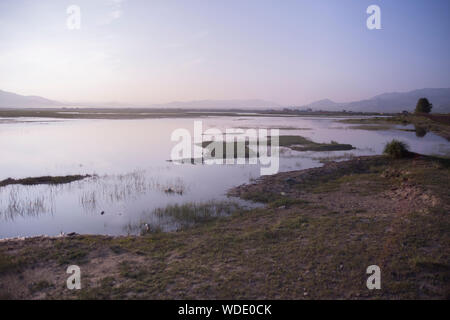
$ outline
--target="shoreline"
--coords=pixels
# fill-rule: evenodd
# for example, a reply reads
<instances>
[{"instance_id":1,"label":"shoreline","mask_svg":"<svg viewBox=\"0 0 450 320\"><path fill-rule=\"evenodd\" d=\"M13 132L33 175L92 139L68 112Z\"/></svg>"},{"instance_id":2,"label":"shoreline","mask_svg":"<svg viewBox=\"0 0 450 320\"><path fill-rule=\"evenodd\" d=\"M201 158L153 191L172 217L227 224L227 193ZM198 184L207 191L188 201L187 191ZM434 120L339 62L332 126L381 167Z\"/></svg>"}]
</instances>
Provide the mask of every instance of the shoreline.
<instances>
[{"instance_id":1,"label":"shoreline","mask_svg":"<svg viewBox=\"0 0 450 320\"><path fill-rule=\"evenodd\" d=\"M448 234L450 202L446 186L450 177L450 160L426 156L416 155L410 158L394 160L384 156L368 156L340 162L330 162L321 167L280 173L260 179L253 183L232 188L229 192L251 200L263 200L265 207L243 211L177 232L153 233L142 236L69 235L61 237L36 237L0 241L0 297L19 299L279 299L377 299L381 298L406 299L447 299L450 295L449 283L443 280L449 276L450 239ZM374 264L380 265L383 275L383 290L369 291L365 287L365 267ZM72 264L79 265L82 271L82 290L71 291L63 287L67 278L66 267ZM327 283L333 283L333 291Z\"/></svg>"}]
</instances>

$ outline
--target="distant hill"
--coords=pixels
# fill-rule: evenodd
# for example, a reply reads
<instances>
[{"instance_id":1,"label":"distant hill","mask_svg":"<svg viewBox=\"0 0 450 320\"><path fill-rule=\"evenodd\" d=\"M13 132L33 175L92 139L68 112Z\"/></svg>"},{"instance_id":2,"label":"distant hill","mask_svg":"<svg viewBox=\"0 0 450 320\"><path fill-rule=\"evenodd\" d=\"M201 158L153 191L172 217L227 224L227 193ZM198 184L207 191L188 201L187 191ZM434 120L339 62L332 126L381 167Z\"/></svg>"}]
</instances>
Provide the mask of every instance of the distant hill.
<instances>
[{"instance_id":1,"label":"distant hill","mask_svg":"<svg viewBox=\"0 0 450 320\"><path fill-rule=\"evenodd\" d=\"M26 96L20 95L13 93L0 90L0 108L40 108L49 107L62 106L65 104L37 96Z\"/></svg>"},{"instance_id":2,"label":"distant hill","mask_svg":"<svg viewBox=\"0 0 450 320\"><path fill-rule=\"evenodd\" d=\"M405 110L413 112L418 99L425 96L433 105L432 113L450 113L450 88L427 88L404 92L400 92L384 93L369 99L358 101L338 103L328 99L320 100L301 107L299 109L309 108L316 110L339 111L344 109L348 111L369 112L382 112L386 113L399 112ZM134 105L123 103L64 103L37 96L25 96L0 90L0 108L25 108L66 107L75 106L114 108L122 107L135 108L167 108L212 109L277 109L283 107L274 102L256 99L246 100L201 100L178 102L173 102L162 104L140 105Z\"/></svg>"},{"instance_id":3,"label":"distant hill","mask_svg":"<svg viewBox=\"0 0 450 320\"><path fill-rule=\"evenodd\" d=\"M134 104L115 102L93 103L95 102L68 102L64 103L37 96L25 96L0 90L0 108L39 108L64 106L68 107L72 106L102 108L174 108L205 109L258 109L279 108L282 106L274 102L256 99L246 100L206 100L184 101L178 101L161 104Z\"/></svg>"},{"instance_id":4,"label":"distant hill","mask_svg":"<svg viewBox=\"0 0 450 320\"><path fill-rule=\"evenodd\" d=\"M282 106L274 102L256 99L252 99L250 100L201 100L181 102L172 102L164 104L154 104L149 107L157 108L179 108L202 109L257 109L278 108Z\"/></svg>"},{"instance_id":5,"label":"distant hill","mask_svg":"<svg viewBox=\"0 0 450 320\"><path fill-rule=\"evenodd\" d=\"M331 110L333 109L342 110L342 104L335 102L329 99L324 99L312 103L306 106L309 108L316 110L322 109L323 110Z\"/></svg>"},{"instance_id":6,"label":"distant hill","mask_svg":"<svg viewBox=\"0 0 450 320\"><path fill-rule=\"evenodd\" d=\"M400 112L404 110L413 112L415 108L418 99L425 96L433 105L432 113L450 113L450 88L425 88L402 93L396 92L380 94L370 99L351 102L338 103L328 99L317 101L302 107L303 108L310 108L314 110L320 109L325 110L336 111L341 110L371 112L383 112L387 113L394 112Z\"/></svg>"}]
</instances>

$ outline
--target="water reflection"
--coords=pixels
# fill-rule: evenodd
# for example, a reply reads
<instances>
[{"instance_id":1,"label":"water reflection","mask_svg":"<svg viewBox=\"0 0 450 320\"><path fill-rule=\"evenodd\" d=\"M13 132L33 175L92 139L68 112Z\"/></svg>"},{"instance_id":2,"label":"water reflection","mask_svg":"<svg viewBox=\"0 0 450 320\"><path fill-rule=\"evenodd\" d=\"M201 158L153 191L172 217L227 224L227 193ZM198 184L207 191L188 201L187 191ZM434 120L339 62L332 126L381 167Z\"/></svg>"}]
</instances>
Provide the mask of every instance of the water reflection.
<instances>
[{"instance_id":1,"label":"water reflection","mask_svg":"<svg viewBox=\"0 0 450 320\"><path fill-rule=\"evenodd\" d=\"M415 130L415 132L416 136L421 138L425 136L427 134L427 130L425 128L415 125L414 124Z\"/></svg>"},{"instance_id":2,"label":"water reflection","mask_svg":"<svg viewBox=\"0 0 450 320\"><path fill-rule=\"evenodd\" d=\"M204 203L212 200L225 201L228 188L259 178L260 170L258 165L199 165L167 163L174 143L170 141L171 132L178 128L185 128L192 131L194 119L148 119L144 120L84 120L50 121L46 123L14 121L0 123L0 179L45 176L61 176L77 174L97 174L90 178L64 185L8 186L0 188L0 238L46 234L56 235L62 232L121 235L132 231L123 230L125 225L139 225L146 222L152 228L152 223L168 224L164 219L151 218L154 209L189 203ZM335 125L334 118L288 118L239 116L239 118L225 117L213 117L203 119L205 126L218 128L223 131L227 128L281 128L281 135L300 135L319 143L327 143L331 140L352 145L358 148L350 151L302 152L284 148L280 149L280 171L303 169L319 166L325 161L341 161L355 156L381 154L385 143L395 138L406 142L414 152L426 154L450 154L450 144L442 138L409 125L388 130L346 130L346 124ZM397 129L406 127L409 131L402 131Z\"/></svg>"},{"instance_id":3,"label":"water reflection","mask_svg":"<svg viewBox=\"0 0 450 320\"><path fill-rule=\"evenodd\" d=\"M23 190L20 186L14 185L11 186L0 188L0 221L12 221L18 217L24 217L28 216L33 217L37 217L41 214L45 213L49 213L53 214L54 210L54 198L55 196L53 190L50 188L49 192L45 194L37 194L32 191L33 187L27 187L27 192Z\"/></svg>"},{"instance_id":4,"label":"water reflection","mask_svg":"<svg viewBox=\"0 0 450 320\"><path fill-rule=\"evenodd\" d=\"M0 220L7 221L13 221L19 217L38 217L43 214L54 214L56 204L55 199L68 196L78 198L78 203L85 213L97 213L104 210L104 208L122 202L132 201L136 200L152 191L156 191L174 196L183 194L189 189L181 178L177 177L173 179L163 179L150 177L146 171L141 170L124 174L99 176L95 175L82 181L59 185L39 185L33 186L13 185L0 188Z\"/></svg>"}]
</instances>

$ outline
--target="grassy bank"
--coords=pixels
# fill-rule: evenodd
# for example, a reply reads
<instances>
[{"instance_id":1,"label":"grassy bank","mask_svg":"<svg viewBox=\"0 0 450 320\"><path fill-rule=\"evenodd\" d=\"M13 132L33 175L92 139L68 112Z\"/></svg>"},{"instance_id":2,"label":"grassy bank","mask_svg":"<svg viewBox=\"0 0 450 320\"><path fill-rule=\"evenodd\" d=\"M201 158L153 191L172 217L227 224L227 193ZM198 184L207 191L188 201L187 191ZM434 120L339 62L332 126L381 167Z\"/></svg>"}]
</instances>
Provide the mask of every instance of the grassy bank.
<instances>
[{"instance_id":1,"label":"grassy bank","mask_svg":"<svg viewBox=\"0 0 450 320\"><path fill-rule=\"evenodd\" d=\"M450 297L449 283L450 271L450 223L449 216L450 196L447 185L450 177L450 165L448 160L417 156L405 159L393 159L383 156L365 157L337 163L331 162L320 168L282 173L261 179L253 184L237 187L229 192L234 195L267 203L265 207L246 211L239 210L226 217L209 218L202 224L182 231L169 233L151 233L141 237L71 236L60 238L41 237L22 240L0 241L0 294L2 298L132 299L136 298L169 299L183 298L240 299L322 299L326 298L371 299L385 298L392 299L444 299ZM82 273L82 290L70 291L65 286L67 277L66 270L69 264L80 265ZM366 286L366 267L374 264L380 266L382 289L370 291Z\"/></svg>"},{"instance_id":2,"label":"grassy bank","mask_svg":"<svg viewBox=\"0 0 450 320\"><path fill-rule=\"evenodd\" d=\"M375 130L386 130L389 125L414 125L414 130L418 136L422 136L430 131L445 138L450 141L450 114L422 114L418 115L414 114L409 114L407 115L402 115L390 117L376 117L360 119L349 119L339 120L340 123L358 124L358 126L350 127L354 129ZM406 130L410 132L410 129Z\"/></svg>"}]
</instances>

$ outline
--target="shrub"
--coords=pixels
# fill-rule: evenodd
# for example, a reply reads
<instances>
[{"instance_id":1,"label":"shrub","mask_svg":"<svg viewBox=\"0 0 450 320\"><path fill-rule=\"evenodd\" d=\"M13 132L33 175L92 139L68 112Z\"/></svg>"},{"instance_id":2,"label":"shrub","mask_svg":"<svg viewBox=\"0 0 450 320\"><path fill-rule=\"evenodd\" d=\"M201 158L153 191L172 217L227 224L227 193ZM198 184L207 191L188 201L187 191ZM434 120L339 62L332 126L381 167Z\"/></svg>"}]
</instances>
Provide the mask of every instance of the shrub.
<instances>
[{"instance_id":1,"label":"shrub","mask_svg":"<svg viewBox=\"0 0 450 320\"><path fill-rule=\"evenodd\" d=\"M430 113L432 108L432 104L429 102L427 98L420 98L417 103L415 111L417 113Z\"/></svg>"},{"instance_id":2,"label":"shrub","mask_svg":"<svg viewBox=\"0 0 450 320\"><path fill-rule=\"evenodd\" d=\"M395 140L395 139L390 142L386 144L385 148L383 153L393 158L402 158L408 155L409 151L409 148L407 144L401 141Z\"/></svg>"}]
</instances>

